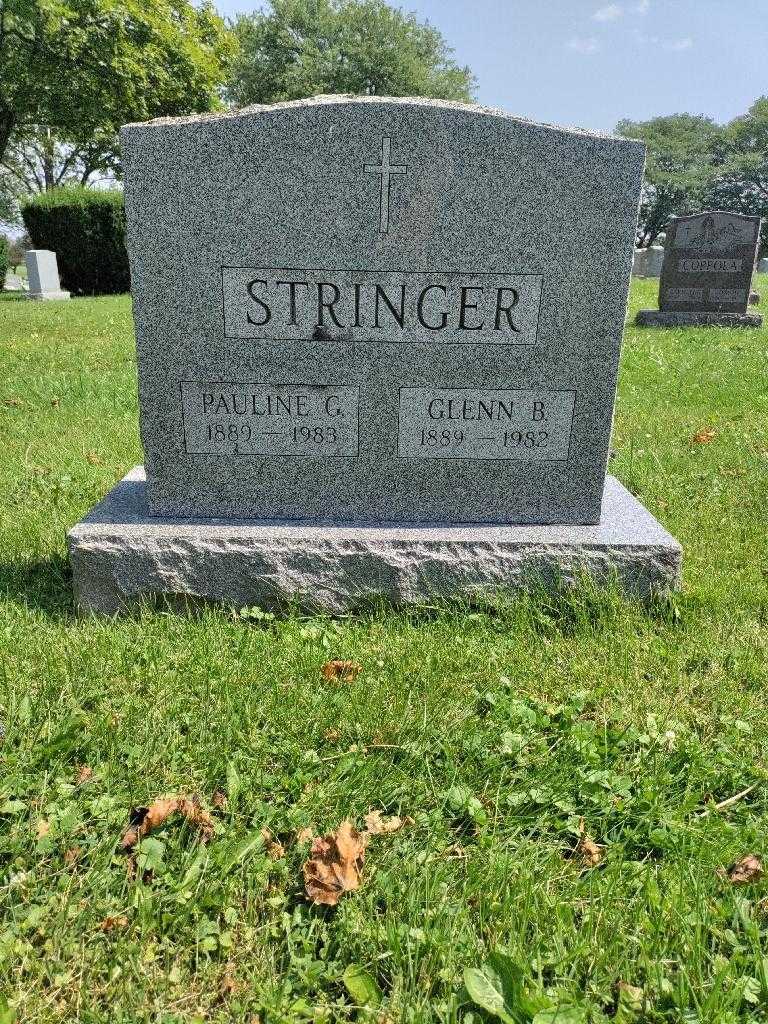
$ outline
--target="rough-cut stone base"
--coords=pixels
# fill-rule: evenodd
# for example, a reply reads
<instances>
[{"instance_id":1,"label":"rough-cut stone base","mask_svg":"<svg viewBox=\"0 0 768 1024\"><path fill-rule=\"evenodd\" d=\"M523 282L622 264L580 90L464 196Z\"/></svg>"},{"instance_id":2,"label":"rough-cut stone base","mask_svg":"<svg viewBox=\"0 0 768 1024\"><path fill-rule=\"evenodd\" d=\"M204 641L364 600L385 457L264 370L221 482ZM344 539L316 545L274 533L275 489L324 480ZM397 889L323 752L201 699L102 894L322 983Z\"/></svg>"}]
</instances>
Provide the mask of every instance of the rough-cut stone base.
<instances>
[{"instance_id":1,"label":"rough-cut stone base","mask_svg":"<svg viewBox=\"0 0 768 1024\"><path fill-rule=\"evenodd\" d=\"M763 320L761 314L743 313L745 314L722 312L676 312L653 310L640 310L637 314L635 322L638 326L666 328L697 326L714 326L756 328L762 326Z\"/></svg>"},{"instance_id":2,"label":"rough-cut stone base","mask_svg":"<svg viewBox=\"0 0 768 1024\"><path fill-rule=\"evenodd\" d=\"M242 520L154 518L147 514L144 469L137 465L68 535L77 604L80 609L115 614L143 595L204 599L241 607L245 605L280 606L289 602L332 612L348 611L378 596L397 604L488 589L577 580L586 569L598 580L616 578L629 593L643 597L672 590L680 583L681 546L613 476L606 477L602 522L599 526L400 525L376 526Z\"/></svg>"},{"instance_id":3,"label":"rough-cut stone base","mask_svg":"<svg viewBox=\"0 0 768 1024\"><path fill-rule=\"evenodd\" d=\"M398 605L492 588L515 588L540 582L573 582L586 571L598 579L616 578L627 592L644 597L673 589L680 583L681 546L614 477L607 478L600 526L399 525L395 526L327 525L251 520L236 521L152 518L147 513L144 469L136 466L68 535L76 602L81 610L115 614L141 596L187 597L241 606L280 606L289 602L334 613L349 611L379 596Z\"/></svg>"},{"instance_id":4,"label":"rough-cut stone base","mask_svg":"<svg viewBox=\"0 0 768 1024\"><path fill-rule=\"evenodd\" d=\"M35 292L26 292L26 298L33 301L63 300L70 299L71 295L69 291L63 290L55 290L57 291Z\"/></svg>"}]
</instances>

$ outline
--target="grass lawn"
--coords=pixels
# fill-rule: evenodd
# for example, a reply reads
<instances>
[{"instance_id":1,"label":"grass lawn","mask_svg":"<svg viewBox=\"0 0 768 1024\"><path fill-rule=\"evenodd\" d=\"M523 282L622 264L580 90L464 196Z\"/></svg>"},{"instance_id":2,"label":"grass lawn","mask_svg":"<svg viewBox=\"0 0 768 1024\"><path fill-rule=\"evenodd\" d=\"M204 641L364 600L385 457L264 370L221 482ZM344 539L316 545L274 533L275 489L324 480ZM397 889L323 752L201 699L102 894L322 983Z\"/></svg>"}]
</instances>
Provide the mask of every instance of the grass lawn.
<instances>
[{"instance_id":1,"label":"grass lawn","mask_svg":"<svg viewBox=\"0 0 768 1024\"><path fill-rule=\"evenodd\" d=\"M215 609L187 619L147 608L117 622L74 617L65 551L64 533L140 456L130 301L120 297L55 303L0 302L0 713L5 731L0 753L0 1024L42 1022L442 1022L487 1020L463 988L463 973L502 949L517 966L507 1020L544 1024L607 1020L733 1023L768 1020L768 879L737 887L727 876L728 865L751 853L768 862L768 549L768 330L626 330L611 469L684 544L684 591L670 603L647 607L586 589L568 599L500 598L484 607L410 610L349 619L245 620ZM398 832L370 838L360 886L334 908L311 907L303 896L301 828L325 833L374 809L414 819ZM142 841L133 860L118 849L132 809L175 793L197 794L216 819L215 835L204 845L192 826L173 818ZM320 670L328 658L352 658L364 667L355 682L327 682ZM580 821L601 850L593 867L574 854ZM631 309L655 305L655 281L635 281ZM715 432L705 444L691 440L705 427ZM282 850L261 835L265 827L281 841Z\"/></svg>"}]
</instances>

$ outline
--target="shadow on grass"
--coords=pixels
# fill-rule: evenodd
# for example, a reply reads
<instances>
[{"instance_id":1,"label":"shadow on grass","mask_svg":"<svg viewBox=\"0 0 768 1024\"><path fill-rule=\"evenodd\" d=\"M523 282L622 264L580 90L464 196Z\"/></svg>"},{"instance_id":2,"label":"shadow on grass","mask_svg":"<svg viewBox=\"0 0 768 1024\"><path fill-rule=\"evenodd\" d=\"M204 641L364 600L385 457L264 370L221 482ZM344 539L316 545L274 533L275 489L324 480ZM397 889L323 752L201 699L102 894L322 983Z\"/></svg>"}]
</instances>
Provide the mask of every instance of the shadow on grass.
<instances>
[{"instance_id":1,"label":"shadow on grass","mask_svg":"<svg viewBox=\"0 0 768 1024\"><path fill-rule=\"evenodd\" d=\"M71 572L68 560L63 555L54 555L49 558L36 560L15 560L8 562L0 562L0 596L9 601L25 605L29 608L41 611L48 615L70 618L74 613L72 595Z\"/></svg>"}]
</instances>

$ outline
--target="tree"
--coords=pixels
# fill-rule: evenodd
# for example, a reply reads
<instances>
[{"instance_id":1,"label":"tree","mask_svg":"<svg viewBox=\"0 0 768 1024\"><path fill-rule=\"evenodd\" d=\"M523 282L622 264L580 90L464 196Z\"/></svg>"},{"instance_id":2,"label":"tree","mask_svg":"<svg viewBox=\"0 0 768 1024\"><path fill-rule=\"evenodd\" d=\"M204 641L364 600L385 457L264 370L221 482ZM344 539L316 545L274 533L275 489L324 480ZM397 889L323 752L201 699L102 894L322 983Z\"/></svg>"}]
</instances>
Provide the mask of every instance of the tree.
<instances>
[{"instance_id":1,"label":"tree","mask_svg":"<svg viewBox=\"0 0 768 1024\"><path fill-rule=\"evenodd\" d=\"M0 160L4 159L11 138L28 139L31 132L44 125L72 146L88 145L101 135L115 135L121 123L210 109L219 102L219 93L236 43L208 1L199 7L186 0L0 0Z\"/></svg>"},{"instance_id":2,"label":"tree","mask_svg":"<svg viewBox=\"0 0 768 1024\"><path fill-rule=\"evenodd\" d=\"M615 130L623 137L643 140L647 146L646 170L641 202L638 232L638 246L651 246L668 224L670 217L692 213L701 208L716 169L725 165L727 146L724 129L712 120L701 115L677 114L652 119L644 122L621 121Z\"/></svg>"},{"instance_id":3,"label":"tree","mask_svg":"<svg viewBox=\"0 0 768 1024\"><path fill-rule=\"evenodd\" d=\"M0 170L0 194L6 197L5 222L17 222L19 218L19 204L29 195L43 192L67 184L86 184L97 175L113 179L119 174L119 161L116 136L100 131L90 140L79 144L63 141L50 128L33 126L23 138L17 138L15 133L8 145Z\"/></svg>"},{"instance_id":4,"label":"tree","mask_svg":"<svg viewBox=\"0 0 768 1024\"><path fill-rule=\"evenodd\" d=\"M468 67L459 67L439 30L380 0L272 0L268 10L238 17L234 25L239 44L228 89L230 99L238 105L296 99L323 93L347 93L367 95L417 95L472 102L476 80Z\"/></svg>"},{"instance_id":5,"label":"tree","mask_svg":"<svg viewBox=\"0 0 768 1024\"><path fill-rule=\"evenodd\" d=\"M760 97L750 108L747 114L736 118L725 127L726 160L713 176L708 189L707 205L720 209L763 217L761 245L762 250L768 249L768 97Z\"/></svg>"}]
</instances>

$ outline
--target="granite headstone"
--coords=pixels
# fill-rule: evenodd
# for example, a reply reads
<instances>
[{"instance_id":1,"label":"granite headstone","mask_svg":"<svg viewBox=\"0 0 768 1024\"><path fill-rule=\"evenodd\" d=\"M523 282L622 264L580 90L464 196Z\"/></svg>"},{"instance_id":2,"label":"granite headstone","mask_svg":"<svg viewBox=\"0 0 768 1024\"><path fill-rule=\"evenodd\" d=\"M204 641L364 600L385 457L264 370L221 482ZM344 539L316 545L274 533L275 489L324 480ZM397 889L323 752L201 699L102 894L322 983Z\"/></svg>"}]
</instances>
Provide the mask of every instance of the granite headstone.
<instances>
[{"instance_id":1,"label":"granite headstone","mask_svg":"<svg viewBox=\"0 0 768 1024\"><path fill-rule=\"evenodd\" d=\"M154 514L382 522L595 523L599 521L643 159L642 144L525 122L492 110L434 101L330 97L209 116L128 126L121 132L149 505Z\"/></svg>"},{"instance_id":2,"label":"granite headstone","mask_svg":"<svg viewBox=\"0 0 768 1024\"><path fill-rule=\"evenodd\" d=\"M516 580L523 564L573 577L579 565L615 573L634 591L674 585L679 571L679 546L622 487L605 475L644 155L642 143L526 122L496 110L426 99L321 97L267 107L127 126L121 131L146 476L137 470L69 536L79 604L111 612L129 594L172 590L240 601L311 594L329 611L353 606L363 592L412 601L436 590Z\"/></svg>"},{"instance_id":3,"label":"granite headstone","mask_svg":"<svg viewBox=\"0 0 768 1024\"><path fill-rule=\"evenodd\" d=\"M759 240L760 217L713 211L672 219L669 225L659 292L659 311L641 311L638 315L638 323L649 325L719 324L741 326L757 326L762 322L759 316L747 312L752 274Z\"/></svg>"},{"instance_id":4,"label":"granite headstone","mask_svg":"<svg viewBox=\"0 0 768 1024\"><path fill-rule=\"evenodd\" d=\"M39 301L69 299L71 293L61 288L56 255L52 250L26 250L25 257L29 287L27 295L29 299Z\"/></svg>"}]
</instances>

